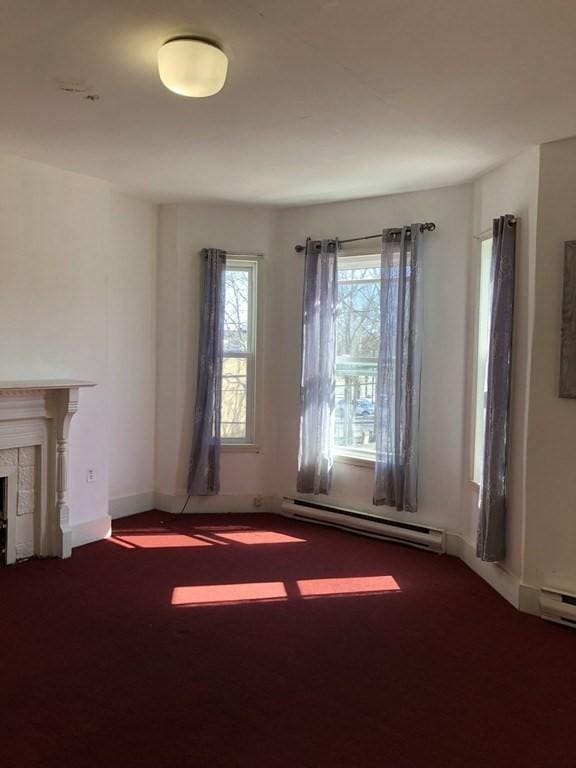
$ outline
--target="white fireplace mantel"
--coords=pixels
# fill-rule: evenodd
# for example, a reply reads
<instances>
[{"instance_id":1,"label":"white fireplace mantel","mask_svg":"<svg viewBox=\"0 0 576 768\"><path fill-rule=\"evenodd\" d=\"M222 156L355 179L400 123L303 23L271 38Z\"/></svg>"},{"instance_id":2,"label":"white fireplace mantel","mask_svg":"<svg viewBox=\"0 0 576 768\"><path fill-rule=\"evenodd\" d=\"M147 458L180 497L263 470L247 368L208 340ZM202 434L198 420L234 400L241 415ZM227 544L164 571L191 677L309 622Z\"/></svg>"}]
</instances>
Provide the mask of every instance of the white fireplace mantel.
<instances>
[{"instance_id":1,"label":"white fireplace mantel","mask_svg":"<svg viewBox=\"0 0 576 768\"><path fill-rule=\"evenodd\" d=\"M69 557L71 553L72 538L68 500L69 429L71 420L78 407L80 389L95 386L94 382L74 380L39 380L0 381L0 449L38 445L41 449L41 491L36 524L36 554L40 556L52 556Z\"/></svg>"},{"instance_id":2,"label":"white fireplace mantel","mask_svg":"<svg viewBox=\"0 0 576 768\"><path fill-rule=\"evenodd\" d=\"M2 391L13 392L19 392L31 390L56 390L77 389L85 387L92 387L97 386L95 382L79 380L55 379L44 379L42 380L27 380L5 381L0 380L0 395Z\"/></svg>"}]
</instances>

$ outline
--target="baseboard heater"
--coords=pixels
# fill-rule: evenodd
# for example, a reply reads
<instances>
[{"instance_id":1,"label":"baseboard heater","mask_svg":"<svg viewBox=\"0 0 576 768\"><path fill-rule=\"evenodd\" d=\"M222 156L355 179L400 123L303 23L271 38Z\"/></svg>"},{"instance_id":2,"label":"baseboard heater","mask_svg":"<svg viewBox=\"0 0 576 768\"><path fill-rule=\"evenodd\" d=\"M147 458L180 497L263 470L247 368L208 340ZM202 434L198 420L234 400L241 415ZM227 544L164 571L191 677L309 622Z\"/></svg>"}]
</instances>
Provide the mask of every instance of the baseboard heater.
<instances>
[{"instance_id":1,"label":"baseboard heater","mask_svg":"<svg viewBox=\"0 0 576 768\"><path fill-rule=\"evenodd\" d=\"M285 498L282 505L282 513L287 516L304 521L340 528L349 532L378 538L419 548L441 554L446 551L445 542L445 531L433 527L401 522L358 511L291 498Z\"/></svg>"},{"instance_id":2,"label":"baseboard heater","mask_svg":"<svg viewBox=\"0 0 576 768\"><path fill-rule=\"evenodd\" d=\"M549 588L541 588L539 603L541 618L565 625L576 629L576 595Z\"/></svg>"}]
</instances>

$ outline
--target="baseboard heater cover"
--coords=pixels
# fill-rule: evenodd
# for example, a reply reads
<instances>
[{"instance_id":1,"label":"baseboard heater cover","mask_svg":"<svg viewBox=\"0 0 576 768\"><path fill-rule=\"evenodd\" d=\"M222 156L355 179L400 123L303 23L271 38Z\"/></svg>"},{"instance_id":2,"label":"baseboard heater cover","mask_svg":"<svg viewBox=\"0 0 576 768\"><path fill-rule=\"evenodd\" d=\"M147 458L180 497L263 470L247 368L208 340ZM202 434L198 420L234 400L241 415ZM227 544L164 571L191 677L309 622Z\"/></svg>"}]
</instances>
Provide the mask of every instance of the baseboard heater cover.
<instances>
[{"instance_id":1,"label":"baseboard heater cover","mask_svg":"<svg viewBox=\"0 0 576 768\"><path fill-rule=\"evenodd\" d=\"M551 621L576 629L576 595L558 590L549 588L542 588L540 592L539 606L541 618Z\"/></svg>"},{"instance_id":2,"label":"baseboard heater cover","mask_svg":"<svg viewBox=\"0 0 576 768\"><path fill-rule=\"evenodd\" d=\"M446 551L444 530L427 526L402 522L354 510L291 498L285 498L282 505L282 513L290 517L304 521L336 527L352 533L365 535L411 546L441 554Z\"/></svg>"}]
</instances>

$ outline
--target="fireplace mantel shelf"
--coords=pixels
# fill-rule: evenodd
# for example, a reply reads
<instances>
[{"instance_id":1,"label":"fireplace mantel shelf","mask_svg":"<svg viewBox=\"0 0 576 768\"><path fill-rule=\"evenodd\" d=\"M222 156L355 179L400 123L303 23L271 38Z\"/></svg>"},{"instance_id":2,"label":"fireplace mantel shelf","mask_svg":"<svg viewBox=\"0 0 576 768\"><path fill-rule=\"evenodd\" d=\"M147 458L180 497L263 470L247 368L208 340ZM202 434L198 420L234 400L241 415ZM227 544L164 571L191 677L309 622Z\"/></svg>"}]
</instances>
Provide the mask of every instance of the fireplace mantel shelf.
<instances>
[{"instance_id":1,"label":"fireplace mantel shelf","mask_svg":"<svg viewBox=\"0 0 576 768\"><path fill-rule=\"evenodd\" d=\"M76 380L70 380L47 379L43 380L32 380L0 381L0 395L2 391L35 390L55 390L72 389L97 386L95 382Z\"/></svg>"}]
</instances>

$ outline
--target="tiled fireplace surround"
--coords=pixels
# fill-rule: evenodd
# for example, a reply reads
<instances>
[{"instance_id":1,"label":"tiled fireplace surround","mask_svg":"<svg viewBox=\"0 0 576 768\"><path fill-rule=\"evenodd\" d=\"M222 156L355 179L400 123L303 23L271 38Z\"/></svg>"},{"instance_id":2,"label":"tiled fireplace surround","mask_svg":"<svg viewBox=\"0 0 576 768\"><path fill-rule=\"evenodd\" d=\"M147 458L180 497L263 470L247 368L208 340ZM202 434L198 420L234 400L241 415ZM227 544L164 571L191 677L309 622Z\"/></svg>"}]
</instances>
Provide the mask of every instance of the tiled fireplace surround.
<instances>
[{"instance_id":1,"label":"tiled fireplace surround","mask_svg":"<svg viewBox=\"0 0 576 768\"><path fill-rule=\"evenodd\" d=\"M38 518L36 513L41 485L39 474L40 465L38 460L39 446L28 446L24 447L0 449L0 477L8 477L8 502L10 521L14 527L14 531L9 531L11 536L9 558L19 560L29 558L35 554L35 541L36 537L35 524Z\"/></svg>"},{"instance_id":2,"label":"tiled fireplace surround","mask_svg":"<svg viewBox=\"0 0 576 768\"><path fill-rule=\"evenodd\" d=\"M80 387L95 386L91 382L43 380L38 381L0 382L0 477L7 477L6 497L8 518L7 563L34 555L70 557L72 541L68 501L68 462L69 448L68 437L71 420L78 407Z\"/></svg>"}]
</instances>

